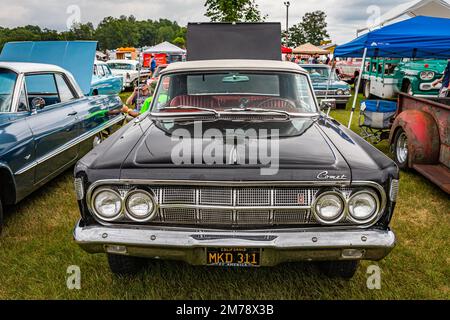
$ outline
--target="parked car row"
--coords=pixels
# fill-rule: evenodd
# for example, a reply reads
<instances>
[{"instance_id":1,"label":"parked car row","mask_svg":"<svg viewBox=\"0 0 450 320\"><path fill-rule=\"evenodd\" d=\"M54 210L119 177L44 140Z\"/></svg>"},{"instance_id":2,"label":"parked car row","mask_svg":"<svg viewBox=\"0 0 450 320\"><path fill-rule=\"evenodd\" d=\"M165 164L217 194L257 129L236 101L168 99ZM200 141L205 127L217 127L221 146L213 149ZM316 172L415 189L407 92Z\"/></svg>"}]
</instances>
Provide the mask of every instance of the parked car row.
<instances>
[{"instance_id":1,"label":"parked car row","mask_svg":"<svg viewBox=\"0 0 450 320\"><path fill-rule=\"evenodd\" d=\"M2 226L3 206L14 205L47 182L72 166L82 157L119 127L124 118L121 113L122 103L119 97L114 95L90 97L96 42L31 42L29 43L10 43L6 44L0 57L0 231ZM97 64L97 71L103 65ZM83 52L77 54L71 52Z\"/></svg>"}]
</instances>

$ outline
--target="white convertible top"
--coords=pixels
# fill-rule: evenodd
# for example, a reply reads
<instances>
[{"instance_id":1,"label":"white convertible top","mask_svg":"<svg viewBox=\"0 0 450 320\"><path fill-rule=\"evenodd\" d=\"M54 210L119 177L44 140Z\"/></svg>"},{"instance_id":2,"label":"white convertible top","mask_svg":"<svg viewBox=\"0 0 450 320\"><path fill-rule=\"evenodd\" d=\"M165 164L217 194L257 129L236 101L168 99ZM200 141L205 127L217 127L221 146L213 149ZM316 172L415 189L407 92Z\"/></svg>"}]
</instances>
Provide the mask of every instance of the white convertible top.
<instances>
[{"instance_id":1,"label":"white convertible top","mask_svg":"<svg viewBox=\"0 0 450 320\"><path fill-rule=\"evenodd\" d=\"M201 71L218 70L235 70L268 71L300 72L303 73L307 72L298 65L292 62L269 60L233 60L202 60L198 61L180 62L167 65L169 66L161 73L164 74L175 72Z\"/></svg>"},{"instance_id":2,"label":"white convertible top","mask_svg":"<svg viewBox=\"0 0 450 320\"><path fill-rule=\"evenodd\" d=\"M9 69L17 73L22 73L45 72L53 72L68 73L68 71L55 65L47 64L34 63L10 62L0 62L0 68L2 68Z\"/></svg>"}]
</instances>

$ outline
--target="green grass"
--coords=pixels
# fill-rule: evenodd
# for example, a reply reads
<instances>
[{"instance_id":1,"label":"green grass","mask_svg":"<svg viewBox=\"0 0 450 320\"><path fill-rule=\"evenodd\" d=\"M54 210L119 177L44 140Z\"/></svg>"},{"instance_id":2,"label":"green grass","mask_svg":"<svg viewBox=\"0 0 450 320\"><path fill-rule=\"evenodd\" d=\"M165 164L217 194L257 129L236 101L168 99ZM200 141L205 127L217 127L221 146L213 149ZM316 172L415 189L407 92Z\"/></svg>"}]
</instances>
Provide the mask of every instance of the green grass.
<instances>
[{"instance_id":1,"label":"green grass","mask_svg":"<svg viewBox=\"0 0 450 320\"><path fill-rule=\"evenodd\" d=\"M7 210L4 233L0 237L0 299L228 299L429 299L450 299L450 198L417 173L402 173L400 194L392 226L398 237L398 244L394 251L383 261L376 263L382 270L382 289L371 291L366 286L366 269L373 262L363 262L354 280L348 281L330 279L322 275L310 264L287 264L273 268L251 269L224 269L197 267L175 262L153 262L147 271L138 277L121 279L114 277L109 271L105 255L91 255L82 251L72 240L72 230L78 218L78 211L73 190L71 173L67 172L16 206ZM69 291L66 286L67 267L72 265L80 266L82 274L82 289L78 291ZM335 118L345 123L348 119L349 111L339 111L331 113ZM379 146L383 151L387 151L387 143Z\"/></svg>"}]
</instances>

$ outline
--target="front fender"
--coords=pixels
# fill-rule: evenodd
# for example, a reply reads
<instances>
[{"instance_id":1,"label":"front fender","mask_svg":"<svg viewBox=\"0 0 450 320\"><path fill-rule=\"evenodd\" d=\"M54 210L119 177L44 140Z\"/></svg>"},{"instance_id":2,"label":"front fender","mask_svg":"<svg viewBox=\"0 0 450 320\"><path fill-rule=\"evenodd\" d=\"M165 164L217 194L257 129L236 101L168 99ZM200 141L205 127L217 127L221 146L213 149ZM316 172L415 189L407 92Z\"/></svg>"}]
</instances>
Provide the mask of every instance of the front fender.
<instances>
[{"instance_id":1,"label":"front fender","mask_svg":"<svg viewBox=\"0 0 450 320\"><path fill-rule=\"evenodd\" d=\"M17 193L16 182L14 178L14 175L12 171L6 163L0 162L0 196L5 204L11 205L16 203L17 199Z\"/></svg>"},{"instance_id":2,"label":"front fender","mask_svg":"<svg viewBox=\"0 0 450 320\"><path fill-rule=\"evenodd\" d=\"M411 168L413 164L431 164L439 162L440 145L439 132L438 127L433 117L427 113L417 110L408 110L399 114L396 118L393 125L390 136L390 143L393 147L395 137L399 129L403 129L408 137L408 143L410 156L409 161L409 165Z\"/></svg>"}]
</instances>

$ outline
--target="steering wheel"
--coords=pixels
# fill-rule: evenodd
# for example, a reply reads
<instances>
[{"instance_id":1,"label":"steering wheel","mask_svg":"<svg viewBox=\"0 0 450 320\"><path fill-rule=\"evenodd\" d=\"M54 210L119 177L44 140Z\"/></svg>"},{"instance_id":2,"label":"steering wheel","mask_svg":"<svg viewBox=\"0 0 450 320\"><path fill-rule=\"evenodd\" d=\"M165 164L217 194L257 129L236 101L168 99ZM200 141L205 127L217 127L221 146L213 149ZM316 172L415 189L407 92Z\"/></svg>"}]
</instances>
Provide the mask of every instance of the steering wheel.
<instances>
[{"instance_id":1,"label":"steering wheel","mask_svg":"<svg viewBox=\"0 0 450 320\"><path fill-rule=\"evenodd\" d=\"M283 98L270 98L272 99L265 100L258 104L256 107L257 108L263 109L263 106L272 102L282 102L281 111L293 112L294 113L298 112L298 109L295 104L291 101L287 99ZM273 108L273 106L270 106L270 108Z\"/></svg>"}]
</instances>

